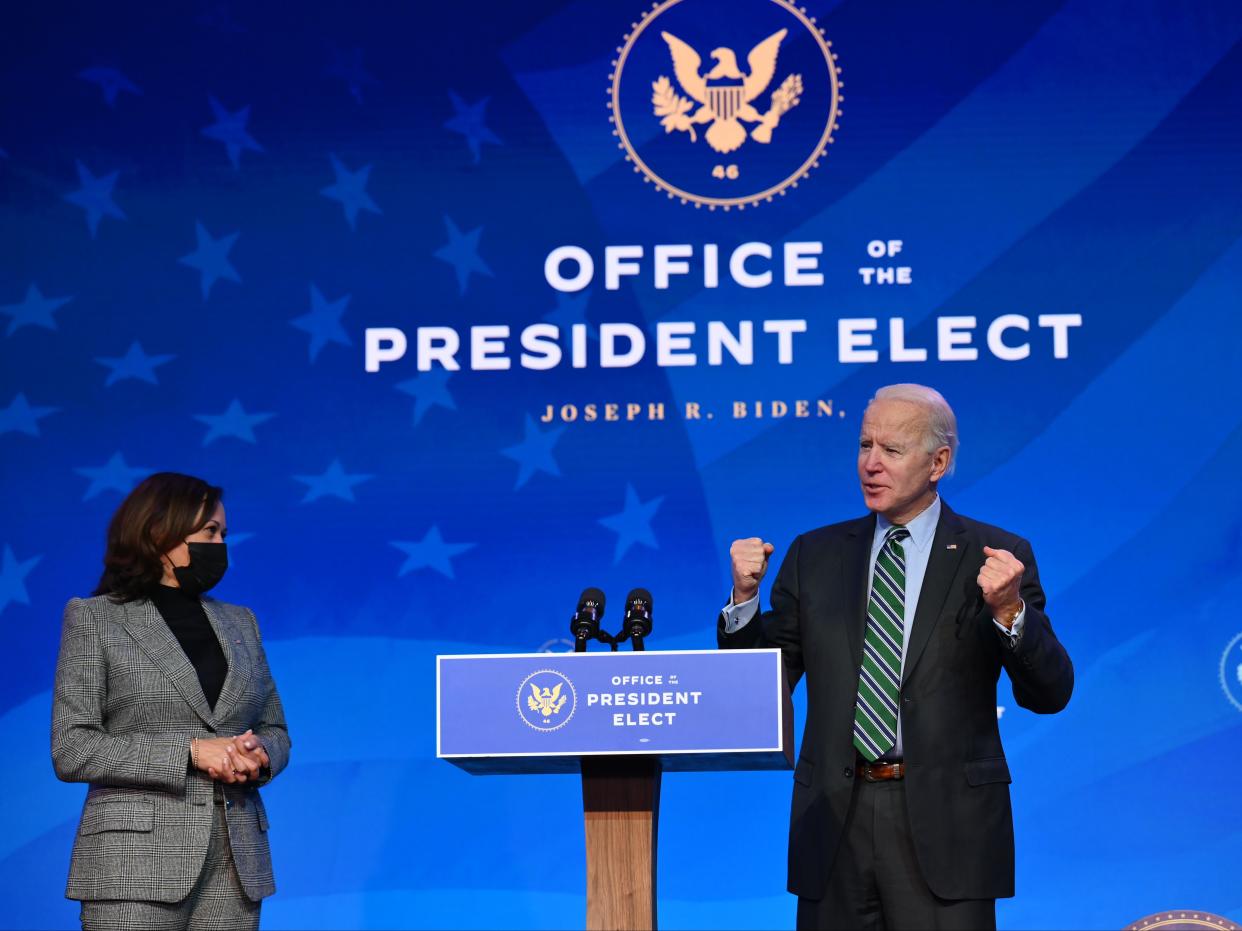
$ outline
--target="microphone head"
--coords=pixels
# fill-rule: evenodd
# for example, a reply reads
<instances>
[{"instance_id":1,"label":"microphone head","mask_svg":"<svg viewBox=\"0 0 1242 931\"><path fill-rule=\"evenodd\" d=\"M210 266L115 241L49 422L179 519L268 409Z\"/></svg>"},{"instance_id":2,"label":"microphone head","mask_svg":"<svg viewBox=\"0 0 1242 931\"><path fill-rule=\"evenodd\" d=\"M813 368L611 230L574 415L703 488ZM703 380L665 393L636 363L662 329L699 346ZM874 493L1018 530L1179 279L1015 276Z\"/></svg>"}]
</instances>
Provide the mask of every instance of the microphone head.
<instances>
[{"instance_id":1,"label":"microphone head","mask_svg":"<svg viewBox=\"0 0 1242 931\"><path fill-rule=\"evenodd\" d=\"M576 639L581 642L597 637L600 629L600 620L604 614L605 600L604 594L600 589L593 587L587 587L580 595L576 611L571 619L570 628Z\"/></svg>"},{"instance_id":2,"label":"microphone head","mask_svg":"<svg viewBox=\"0 0 1242 931\"><path fill-rule=\"evenodd\" d=\"M652 597L649 591L644 588L634 588L629 593L626 598L627 605L633 604L636 600L640 601L645 605L647 610L650 611L652 607Z\"/></svg>"},{"instance_id":3,"label":"microphone head","mask_svg":"<svg viewBox=\"0 0 1242 931\"><path fill-rule=\"evenodd\" d=\"M626 599L626 621L627 629L630 634L644 637L650 634L652 629L652 597L649 591L643 588L635 588L630 591Z\"/></svg>"},{"instance_id":4,"label":"microphone head","mask_svg":"<svg viewBox=\"0 0 1242 931\"><path fill-rule=\"evenodd\" d=\"M578 606L580 611L586 609L588 604L594 604L597 619L603 616L605 605L605 595L599 588L593 587L589 587L584 589L579 598Z\"/></svg>"}]
</instances>

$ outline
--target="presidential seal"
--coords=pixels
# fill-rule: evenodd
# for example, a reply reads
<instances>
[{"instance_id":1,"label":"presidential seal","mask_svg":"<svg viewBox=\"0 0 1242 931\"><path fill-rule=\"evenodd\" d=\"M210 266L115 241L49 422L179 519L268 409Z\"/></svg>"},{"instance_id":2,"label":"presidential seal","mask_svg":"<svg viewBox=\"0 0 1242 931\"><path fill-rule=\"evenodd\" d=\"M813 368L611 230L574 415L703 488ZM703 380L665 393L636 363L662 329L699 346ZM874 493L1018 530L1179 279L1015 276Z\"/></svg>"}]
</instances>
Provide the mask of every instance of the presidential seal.
<instances>
[{"instance_id":1,"label":"presidential seal","mask_svg":"<svg viewBox=\"0 0 1242 931\"><path fill-rule=\"evenodd\" d=\"M1225 649L1220 661L1219 674L1221 686L1227 698L1236 709L1242 712L1242 632L1232 639Z\"/></svg>"},{"instance_id":2,"label":"presidential seal","mask_svg":"<svg viewBox=\"0 0 1242 931\"><path fill-rule=\"evenodd\" d=\"M611 64L609 106L613 134L635 172L668 198L710 209L741 209L782 197L823 160L839 126L842 81L836 55L814 17L788 0L751 0L722 7L714 0L663 0L631 27Z\"/></svg>"},{"instance_id":3,"label":"presidential seal","mask_svg":"<svg viewBox=\"0 0 1242 931\"><path fill-rule=\"evenodd\" d=\"M529 727L539 731L548 732L557 730L565 726L573 716L576 705L576 693L570 680L560 672L549 669L542 669L530 674L518 686L516 701L518 714Z\"/></svg>"},{"instance_id":4,"label":"presidential seal","mask_svg":"<svg viewBox=\"0 0 1242 931\"><path fill-rule=\"evenodd\" d=\"M1203 929L1214 929L1214 931L1239 931L1239 925L1228 919L1215 914L1199 910L1171 910L1150 915L1126 926L1125 931L1195 931Z\"/></svg>"}]
</instances>

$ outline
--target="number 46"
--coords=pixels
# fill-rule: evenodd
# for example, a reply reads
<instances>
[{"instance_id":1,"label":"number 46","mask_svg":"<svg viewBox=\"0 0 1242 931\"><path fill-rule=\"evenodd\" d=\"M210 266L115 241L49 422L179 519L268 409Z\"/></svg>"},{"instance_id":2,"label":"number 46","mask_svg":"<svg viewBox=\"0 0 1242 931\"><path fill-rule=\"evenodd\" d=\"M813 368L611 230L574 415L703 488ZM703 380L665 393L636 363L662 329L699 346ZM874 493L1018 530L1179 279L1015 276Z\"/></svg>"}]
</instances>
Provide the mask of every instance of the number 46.
<instances>
[{"instance_id":1,"label":"number 46","mask_svg":"<svg viewBox=\"0 0 1242 931\"><path fill-rule=\"evenodd\" d=\"M732 179L737 179L739 176L739 170L737 164L731 164L727 166L718 164L713 169L711 173L713 178L721 179L725 178Z\"/></svg>"}]
</instances>

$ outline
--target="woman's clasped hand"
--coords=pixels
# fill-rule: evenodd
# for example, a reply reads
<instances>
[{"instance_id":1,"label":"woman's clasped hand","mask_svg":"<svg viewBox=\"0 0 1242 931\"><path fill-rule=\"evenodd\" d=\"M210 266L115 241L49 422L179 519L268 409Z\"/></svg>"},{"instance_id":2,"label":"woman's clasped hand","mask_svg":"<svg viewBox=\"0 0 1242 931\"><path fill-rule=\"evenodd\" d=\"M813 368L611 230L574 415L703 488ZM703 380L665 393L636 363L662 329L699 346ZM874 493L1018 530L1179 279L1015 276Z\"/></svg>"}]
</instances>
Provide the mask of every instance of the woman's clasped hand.
<instances>
[{"instance_id":1,"label":"woman's clasped hand","mask_svg":"<svg viewBox=\"0 0 1242 931\"><path fill-rule=\"evenodd\" d=\"M194 766L214 780L226 783L258 782L264 769L271 765L268 756L262 744L252 731L248 731L235 737L223 737L207 739L195 738L192 742L191 755Z\"/></svg>"}]
</instances>

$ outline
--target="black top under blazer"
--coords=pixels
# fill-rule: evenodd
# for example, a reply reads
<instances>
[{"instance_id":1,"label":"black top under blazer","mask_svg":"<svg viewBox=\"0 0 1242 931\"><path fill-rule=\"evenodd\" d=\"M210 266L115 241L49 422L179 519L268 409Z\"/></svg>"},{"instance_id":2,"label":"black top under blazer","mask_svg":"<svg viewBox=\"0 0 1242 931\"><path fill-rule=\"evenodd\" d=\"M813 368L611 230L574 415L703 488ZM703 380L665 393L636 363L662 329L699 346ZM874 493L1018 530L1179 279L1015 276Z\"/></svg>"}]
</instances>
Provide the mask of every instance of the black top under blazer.
<instances>
[{"instance_id":1,"label":"black top under blazer","mask_svg":"<svg viewBox=\"0 0 1242 931\"><path fill-rule=\"evenodd\" d=\"M291 746L281 703L267 663L255 616L249 609L204 598L203 606L227 658L228 672L213 711L207 704L194 667L150 600L116 604L101 596L70 601L66 608L54 689L51 746L55 771L60 780L89 783L73 851L66 893L70 899L176 902L188 895L199 877L208 849L214 815L213 797L217 783L190 765L190 739L234 736L253 729L271 761L260 785L281 772L288 762ZM263 802L254 783L219 784L228 803L226 813L232 855L246 896L256 901L275 892Z\"/></svg>"},{"instance_id":2,"label":"black top under blazer","mask_svg":"<svg viewBox=\"0 0 1242 931\"><path fill-rule=\"evenodd\" d=\"M933 893L944 899L990 899L1014 895L1014 850L1008 767L996 722L997 684L1002 667L1008 672L1017 704L1038 713L1056 713L1068 703L1073 687L1073 666L1044 612L1045 600L1030 543L1012 533L957 515L943 503L909 639L901 689L902 735L909 823L921 870ZM781 647L791 688L806 674L807 718L795 772L790 823L788 885L790 892L809 899L821 899L840 843L855 783L856 754L852 733L866 621L870 556L877 518L873 514L801 534L792 544L773 583L770 610L730 635L718 622L718 644L724 648ZM976 581L986 546L1008 550L1026 566L1020 589L1025 605L1024 631L1015 647L996 628Z\"/></svg>"}]
</instances>

